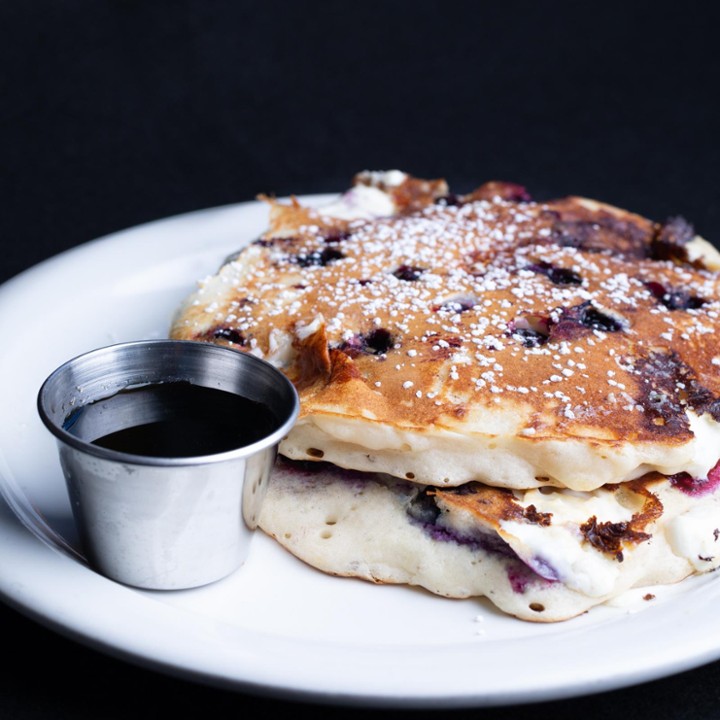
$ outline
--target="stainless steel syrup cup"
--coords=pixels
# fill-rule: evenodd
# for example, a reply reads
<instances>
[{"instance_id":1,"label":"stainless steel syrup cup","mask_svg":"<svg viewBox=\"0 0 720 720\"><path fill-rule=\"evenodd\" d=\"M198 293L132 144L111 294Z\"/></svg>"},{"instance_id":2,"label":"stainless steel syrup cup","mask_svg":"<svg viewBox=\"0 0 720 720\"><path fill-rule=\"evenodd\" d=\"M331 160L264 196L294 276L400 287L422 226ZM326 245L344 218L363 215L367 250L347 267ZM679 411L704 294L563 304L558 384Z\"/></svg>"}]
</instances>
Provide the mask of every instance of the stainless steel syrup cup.
<instances>
[{"instance_id":1,"label":"stainless steel syrup cup","mask_svg":"<svg viewBox=\"0 0 720 720\"><path fill-rule=\"evenodd\" d=\"M197 587L221 579L238 569L246 560L279 443L295 422L299 409L298 395L289 380L271 365L248 354L203 342L153 340L118 344L88 352L63 364L48 377L38 393L38 411L46 427L54 434L78 532L89 564L107 577L134 587L163 590ZM130 454L100 447L71 433L67 428L67 419L77 409L135 387L179 381L227 391L264 404L275 418L268 434L251 444L215 454L184 457L160 457Z\"/></svg>"}]
</instances>

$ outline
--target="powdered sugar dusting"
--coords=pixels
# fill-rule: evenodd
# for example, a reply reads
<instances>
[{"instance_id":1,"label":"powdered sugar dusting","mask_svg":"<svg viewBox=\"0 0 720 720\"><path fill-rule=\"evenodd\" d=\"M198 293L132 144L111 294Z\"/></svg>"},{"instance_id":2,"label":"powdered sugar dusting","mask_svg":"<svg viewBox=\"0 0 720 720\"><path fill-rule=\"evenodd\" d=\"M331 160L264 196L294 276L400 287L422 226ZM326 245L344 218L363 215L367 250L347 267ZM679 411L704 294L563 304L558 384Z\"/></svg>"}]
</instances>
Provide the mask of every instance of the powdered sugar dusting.
<instances>
[{"instance_id":1,"label":"powdered sugar dusting","mask_svg":"<svg viewBox=\"0 0 720 720\"><path fill-rule=\"evenodd\" d=\"M271 233L239 255L223 274L225 282L238 289L231 301L222 303L212 293L202 311L208 324L233 327L255 352L266 355L272 330L289 331L321 316L329 347L348 352L368 385L394 398L399 390L413 413L434 418L470 404L480 407L510 396L531 408L524 435L580 423L606 433L610 416L621 421L612 431L656 432L633 415L643 416L645 408L638 400L643 379L634 359L661 347L703 364L705 340L719 331L718 274L689 264L638 256L636 237L645 233L650 248L654 230L650 221L622 220L632 230L617 230L618 219L563 200L555 204L493 198L451 203L429 201L414 211L370 219L334 220L311 212L312 221L299 225L291 237L275 238ZM350 339L366 337L375 328L393 340L380 352L367 353ZM636 244L628 250L602 247L601 242L609 231ZM719 394L720 382L700 371L713 396ZM401 176L390 177L395 192L404 185ZM714 352L706 364L718 361Z\"/></svg>"}]
</instances>

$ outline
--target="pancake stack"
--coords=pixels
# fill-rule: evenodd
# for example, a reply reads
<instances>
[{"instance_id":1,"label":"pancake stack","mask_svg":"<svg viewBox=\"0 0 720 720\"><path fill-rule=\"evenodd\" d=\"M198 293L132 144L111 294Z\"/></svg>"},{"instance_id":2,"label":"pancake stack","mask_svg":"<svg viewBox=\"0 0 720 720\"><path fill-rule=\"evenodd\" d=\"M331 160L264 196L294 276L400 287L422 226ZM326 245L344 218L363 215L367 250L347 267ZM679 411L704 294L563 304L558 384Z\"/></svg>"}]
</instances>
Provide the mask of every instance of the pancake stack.
<instances>
[{"instance_id":1,"label":"pancake stack","mask_svg":"<svg viewBox=\"0 0 720 720\"><path fill-rule=\"evenodd\" d=\"M468 194L454 195L444 180L427 180L394 171L359 173L336 201L319 207L268 198L269 230L224 263L217 274L202 280L178 310L170 337L217 343L260 356L285 372L299 390L302 414L284 442L260 521L261 528L296 556L326 573L420 586L446 597L486 597L501 611L526 620L551 622L571 618L632 588L675 582L720 566L720 348L720 254L681 217L657 221L581 196L535 202L519 184L489 181Z\"/></svg>"}]
</instances>

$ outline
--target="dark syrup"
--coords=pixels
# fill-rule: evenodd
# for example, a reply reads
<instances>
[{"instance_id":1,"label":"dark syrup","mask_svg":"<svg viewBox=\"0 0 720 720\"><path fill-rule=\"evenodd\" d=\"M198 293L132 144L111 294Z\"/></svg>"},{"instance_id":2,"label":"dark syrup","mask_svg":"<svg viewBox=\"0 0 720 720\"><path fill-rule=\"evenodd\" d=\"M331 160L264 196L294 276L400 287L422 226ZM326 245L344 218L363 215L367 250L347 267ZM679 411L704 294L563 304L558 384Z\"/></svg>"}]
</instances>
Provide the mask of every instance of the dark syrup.
<instances>
[{"instance_id":1,"label":"dark syrup","mask_svg":"<svg viewBox=\"0 0 720 720\"><path fill-rule=\"evenodd\" d=\"M256 442L274 431L280 424L266 405L227 391L199 386L186 382L169 382L123 390L111 397L88 404L70 414L65 420L64 429L82 439L104 448L136 455L174 458L207 455L230 451Z\"/></svg>"}]
</instances>

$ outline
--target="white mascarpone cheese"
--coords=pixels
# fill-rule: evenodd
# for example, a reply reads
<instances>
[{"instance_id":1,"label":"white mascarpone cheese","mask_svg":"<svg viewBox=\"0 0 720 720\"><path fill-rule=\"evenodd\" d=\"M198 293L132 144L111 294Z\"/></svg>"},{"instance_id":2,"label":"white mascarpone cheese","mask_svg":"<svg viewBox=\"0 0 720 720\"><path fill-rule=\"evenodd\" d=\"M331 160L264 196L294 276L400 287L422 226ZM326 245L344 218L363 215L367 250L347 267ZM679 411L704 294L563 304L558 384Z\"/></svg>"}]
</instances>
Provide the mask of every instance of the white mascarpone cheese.
<instances>
[{"instance_id":1,"label":"white mascarpone cheese","mask_svg":"<svg viewBox=\"0 0 720 720\"><path fill-rule=\"evenodd\" d=\"M407 178L407 174L397 170L392 170L381 172L367 172L362 174L370 181L370 185L357 184L343 194L336 200L318 209L322 215L348 220L359 219L370 219L395 215L397 209L392 197L389 193L385 192L381 187L396 187L402 184Z\"/></svg>"},{"instance_id":2,"label":"white mascarpone cheese","mask_svg":"<svg viewBox=\"0 0 720 720\"><path fill-rule=\"evenodd\" d=\"M591 597L601 597L612 592L617 581L621 566L616 562L608 562L605 557L590 545L581 541L576 530L569 526L555 523L550 527L542 527L535 525L512 522L501 522L502 531L513 537L512 547L516 552L529 566L545 575L542 569L546 567L551 568L556 577L547 579L558 579L567 587Z\"/></svg>"},{"instance_id":3,"label":"white mascarpone cheese","mask_svg":"<svg viewBox=\"0 0 720 720\"><path fill-rule=\"evenodd\" d=\"M695 453L692 461L685 470L695 478L707 478L709 472L716 464L720 456L720 424L715 421L708 412L700 416L691 411L687 411L690 427L695 437Z\"/></svg>"},{"instance_id":4,"label":"white mascarpone cheese","mask_svg":"<svg viewBox=\"0 0 720 720\"><path fill-rule=\"evenodd\" d=\"M346 220L361 219L372 219L377 217L390 216L395 213L395 205L391 196L387 193L375 187L361 185L355 187L342 195L339 199L318 209L322 215Z\"/></svg>"},{"instance_id":5,"label":"white mascarpone cheese","mask_svg":"<svg viewBox=\"0 0 720 720\"><path fill-rule=\"evenodd\" d=\"M687 559L690 564L697 570L704 571L710 567L720 551L720 521L717 504L714 503L695 507L674 519L669 524L666 530L666 537L674 553Z\"/></svg>"},{"instance_id":6,"label":"white mascarpone cheese","mask_svg":"<svg viewBox=\"0 0 720 720\"><path fill-rule=\"evenodd\" d=\"M577 493L572 491L562 490L547 495L537 491L529 491L525 493L523 502L525 506L533 504L540 513L552 513L552 524L548 527L523 522L501 521L500 526L504 538L521 558L532 567L540 564L549 566L566 586L592 597L599 597L612 592L620 570L618 562L610 562L591 545L582 540L578 527L593 515L603 522L618 522L631 520L633 510L618 503L612 493L601 490L589 493Z\"/></svg>"}]
</instances>

